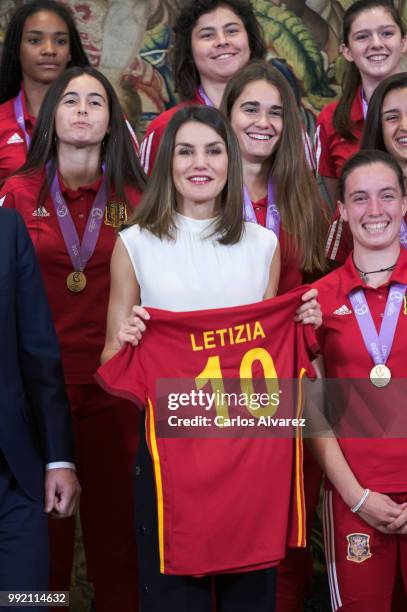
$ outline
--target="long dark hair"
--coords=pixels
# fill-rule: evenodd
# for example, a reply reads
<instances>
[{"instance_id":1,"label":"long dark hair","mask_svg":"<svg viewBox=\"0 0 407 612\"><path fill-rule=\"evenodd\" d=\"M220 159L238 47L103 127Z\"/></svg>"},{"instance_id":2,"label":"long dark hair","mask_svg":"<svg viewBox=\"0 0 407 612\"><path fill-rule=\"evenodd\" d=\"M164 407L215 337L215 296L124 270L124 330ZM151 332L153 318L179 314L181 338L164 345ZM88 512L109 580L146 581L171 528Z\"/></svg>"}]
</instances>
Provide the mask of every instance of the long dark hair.
<instances>
[{"instance_id":1,"label":"long dark hair","mask_svg":"<svg viewBox=\"0 0 407 612\"><path fill-rule=\"evenodd\" d=\"M174 239L174 214L176 210L176 191L173 179L172 167L176 136L182 125L188 122L197 122L211 127L222 139L225 143L228 156L228 163L227 182L219 197L220 211L214 226L213 234L217 236L220 244L233 244L238 242L242 236L243 226L242 192L243 186L240 150L236 137L228 121L217 109L205 106L188 106L176 112L169 122L163 137L149 182L140 204L135 211L129 225L138 224L160 238L165 237Z\"/></svg>"},{"instance_id":2,"label":"long dark hair","mask_svg":"<svg viewBox=\"0 0 407 612\"><path fill-rule=\"evenodd\" d=\"M125 192L125 186L132 186L141 191L145 188L146 179L134 149L134 145L124 118L123 112L116 94L108 79L101 72L90 66L72 67L63 72L51 85L43 101L35 126L26 162L16 174L26 174L39 172L50 161L54 173L57 169L58 153L58 143L55 126L55 116L59 102L70 81L83 75L89 75L101 83L107 93L110 120L109 131L105 136L102 146L102 158L106 165L106 175L108 183L118 197L128 203ZM40 193L39 205L43 205L49 191L46 179Z\"/></svg>"},{"instance_id":3,"label":"long dark hair","mask_svg":"<svg viewBox=\"0 0 407 612\"><path fill-rule=\"evenodd\" d=\"M389 167L396 175L402 196L406 196L406 188L403 173L401 168L397 161L390 155L387 152L375 149L365 149L360 151L347 160L343 167L341 175L338 184L340 201L344 203L344 198L346 186L346 182L349 176L356 168L377 163L382 163Z\"/></svg>"},{"instance_id":4,"label":"long dark hair","mask_svg":"<svg viewBox=\"0 0 407 612\"><path fill-rule=\"evenodd\" d=\"M358 89L361 84L361 78L360 73L354 62L346 62L341 84L342 88L342 95L335 110L333 120L333 124L337 132L344 138L349 141L354 142L358 141L351 131L352 124L351 115L352 104ZM405 36L405 29L400 15L391 0L357 0L348 8L343 17L342 38L342 43L349 46L349 37L353 22L360 13L375 8L383 8L388 12L398 27L402 36Z\"/></svg>"},{"instance_id":5,"label":"long dark hair","mask_svg":"<svg viewBox=\"0 0 407 612\"><path fill-rule=\"evenodd\" d=\"M264 59L267 50L260 25L256 18L253 8L249 0L187 0L177 18L174 27L174 43L172 53L173 74L176 90L184 101L194 99L196 89L200 83L200 77L193 60L191 38L192 31L198 19L203 15L213 11L222 6L229 8L242 20L248 37L251 59Z\"/></svg>"},{"instance_id":6,"label":"long dark hair","mask_svg":"<svg viewBox=\"0 0 407 612\"><path fill-rule=\"evenodd\" d=\"M384 99L392 90L405 89L407 98L407 72L403 72L391 76L382 81L375 90L369 103L367 116L361 144L361 149L378 149L383 151L387 151L384 142L382 124L382 111Z\"/></svg>"},{"instance_id":7,"label":"long dark hair","mask_svg":"<svg viewBox=\"0 0 407 612\"><path fill-rule=\"evenodd\" d=\"M27 18L40 11L48 11L54 13L65 22L68 29L71 59L66 66L89 66L89 61L82 46L79 34L72 15L70 9L59 3L53 0L37 0L28 4L21 5L13 15L7 29L2 55L0 67L0 104L16 96L20 89L23 77L20 62L20 48L24 26Z\"/></svg>"},{"instance_id":8,"label":"long dark hair","mask_svg":"<svg viewBox=\"0 0 407 612\"><path fill-rule=\"evenodd\" d=\"M231 79L225 90L220 108L230 120L234 104L248 83L261 80L273 85L280 93L283 109L283 127L280 139L271 159L271 173L274 191L284 229L291 237L300 254L303 272L325 271L326 267L325 241L328 224L326 211L323 205L315 179L306 162L304 149L302 124L294 94L289 83L280 71L266 62L251 62ZM242 194L240 200L242 206Z\"/></svg>"}]
</instances>

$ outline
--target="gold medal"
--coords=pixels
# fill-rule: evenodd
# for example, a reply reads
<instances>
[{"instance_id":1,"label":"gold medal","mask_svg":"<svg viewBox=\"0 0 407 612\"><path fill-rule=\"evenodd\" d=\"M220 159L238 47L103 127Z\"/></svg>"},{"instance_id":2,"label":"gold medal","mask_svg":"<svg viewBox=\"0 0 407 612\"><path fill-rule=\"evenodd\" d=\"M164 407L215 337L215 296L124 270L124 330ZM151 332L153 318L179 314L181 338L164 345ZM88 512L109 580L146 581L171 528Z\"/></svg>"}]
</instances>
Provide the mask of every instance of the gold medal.
<instances>
[{"instance_id":1,"label":"gold medal","mask_svg":"<svg viewBox=\"0 0 407 612\"><path fill-rule=\"evenodd\" d=\"M382 387L386 386L390 383L391 379L391 371L386 365L382 364L377 364L371 369L370 374L370 379L373 385L377 387Z\"/></svg>"},{"instance_id":2,"label":"gold medal","mask_svg":"<svg viewBox=\"0 0 407 612\"><path fill-rule=\"evenodd\" d=\"M82 291L86 288L87 281L86 277L84 273L80 271L72 271L68 276L66 281L68 289L73 293L77 293Z\"/></svg>"},{"instance_id":3,"label":"gold medal","mask_svg":"<svg viewBox=\"0 0 407 612\"><path fill-rule=\"evenodd\" d=\"M117 229L127 221L127 210L125 202L114 202L108 202L105 209L105 225L111 226Z\"/></svg>"}]
</instances>

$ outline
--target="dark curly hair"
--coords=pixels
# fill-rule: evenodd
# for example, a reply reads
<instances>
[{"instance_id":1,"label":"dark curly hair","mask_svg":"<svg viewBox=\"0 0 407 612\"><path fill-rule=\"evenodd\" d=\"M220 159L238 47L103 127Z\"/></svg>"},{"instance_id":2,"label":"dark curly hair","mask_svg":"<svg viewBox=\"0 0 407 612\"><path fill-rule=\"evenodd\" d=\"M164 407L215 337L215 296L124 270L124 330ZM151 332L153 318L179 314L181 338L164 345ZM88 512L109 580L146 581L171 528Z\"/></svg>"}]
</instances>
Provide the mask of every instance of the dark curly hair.
<instances>
[{"instance_id":1,"label":"dark curly hair","mask_svg":"<svg viewBox=\"0 0 407 612\"><path fill-rule=\"evenodd\" d=\"M257 20L250 0L187 0L177 18L173 29L174 33L174 43L172 53L173 73L176 90L184 101L194 99L196 89L200 83L200 77L193 60L191 40L191 33L198 19L203 15L223 6L232 10L242 21L247 33L250 50L250 59L264 59L266 54L266 48L261 27Z\"/></svg>"}]
</instances>

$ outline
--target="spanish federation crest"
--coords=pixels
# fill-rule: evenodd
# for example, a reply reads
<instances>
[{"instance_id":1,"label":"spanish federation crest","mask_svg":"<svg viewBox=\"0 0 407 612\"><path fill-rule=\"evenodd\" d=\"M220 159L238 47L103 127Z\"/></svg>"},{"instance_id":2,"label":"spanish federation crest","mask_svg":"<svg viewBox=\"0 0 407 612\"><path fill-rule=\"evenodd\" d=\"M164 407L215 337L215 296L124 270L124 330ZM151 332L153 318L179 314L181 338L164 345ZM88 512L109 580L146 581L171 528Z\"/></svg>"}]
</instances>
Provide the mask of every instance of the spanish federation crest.
<instances>
[{"instance_id":1,"label":"spanish federation crest","mask_svg":"<svg viewBox=\"0 0 407 612\"><path fill-rule=\"evenodd\" d=\"M125 202L112 201L107 203L105 210L105 225L111 226L118 229L121 225L127 221L127 210Z\"/></svg>"},{"instance_id":2,"label":"spanish federation crest","mask_svg":"<svg viewBox=\"0 0 407 612\"><path fill-rule=\"evenodd\" d=\"M358 533L351 533L346 536L348 541L347 554L347 560L357 563L361 563L372 557L370 550L370 537L368 534Z\"/></svg>"}]
</instances>

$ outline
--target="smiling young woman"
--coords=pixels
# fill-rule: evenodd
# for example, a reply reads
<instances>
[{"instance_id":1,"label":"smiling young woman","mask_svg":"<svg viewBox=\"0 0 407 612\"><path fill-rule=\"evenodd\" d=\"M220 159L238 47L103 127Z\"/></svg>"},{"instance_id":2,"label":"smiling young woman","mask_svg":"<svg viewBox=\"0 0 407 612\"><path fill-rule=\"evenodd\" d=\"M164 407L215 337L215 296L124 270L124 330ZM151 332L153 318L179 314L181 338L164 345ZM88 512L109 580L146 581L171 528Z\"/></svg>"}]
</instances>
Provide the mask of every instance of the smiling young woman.
<instances>
[{"instance_id":1,"label":"smiling young woman","mask_svg":"<svg viewBox=\"0 0 407 612\"><path fill-rule=\"evenodd\" d=\"M69 9L58 2L51 0L37 0L19 7L12 17L6 33L0 68L0 181L11 175L25 162L28 148L38 112L45 95L51 83L69 66L88 66L89 62L81 44L80 38Z\"/></svg>"},{"instance_id":2,"label":"smiling young woman","mask_svg":"<svg viewBox=\"0 0 407 612\"><path fill-rule=\"evenodd\" d=\"M23 217L37 253L60 345L74 428L77 467L82 485L81 516L89 577L95 587L97 610L112 612L120 600L120 610L137 611L137 573L133 529L131 478L133 460L138 440L137 416L130 404L110 397L94 384L93 375L97 368L104 340L109 288L109 265L118 227L126 220L127 215L138 202L145 180L115 92L107 79L95 69L88 67L73 67L65 71L50 86L39 113L26 162L17 174L6 180L1 191L4 206L17 209ZM73 548L73 525L54 521L51 527L51 551L65 562L60 574L51 578L52 587L69 591ZM51 554L51 568L55 570L55 557Z\"/></svg>"},{"instance_id":3,"label":"smiling young woman","mask_svg":"<svg viewBox=\"0 0 407 612\"><path fill-rule=\"evenodd\" d=\"M365 126L361 143L361 150L368 149L376 149L388 152L398 163L402 169L407 182L407 79L407 73L401 72L384 79L376 88L369 103ZM353 240L349 225L341 217L338 209L332 228L341 223L341 231L337 232L338 250L342 259L347 257L353 246ZM407 231L405 236L401 232L400 237L402 247L407 248ZM407 222L406 216L403 223Z\"/></svg>"},{"instance_id":4,"label":"smiling young woman","mask_svg":"<svg viewBox=\"0 0 407 612\"><path fill-rule=\"evenodd\" d=\"M316 283L323 312L323 323L318 333L326 378L345 379L335 386L335 397L329 397L330 415L335 414L334 422L325 424L325 437L308 440L327 476L323 507L324 539L333 611L351 612L357 609L372 612L388 612L406 607L405 592L394 594L396 578L401 571L405 591L407 584L407 460L404 417L407 337L406 295L407 283L407 251L400 246L400 225L407 208L407 201L402 172L396 161L380 150L362 150L345 164L340 182L340 213L348 223L353 239L354 249L342 266Z\"/></svg>"},{"instance_id":5,"label":"smiling young woman","mask_svg":"<svg viewBox=\"0 0 407 612\"><path fill-rule=\"evenodd\" d=\"M326 271L324 248L325 237L328 224L326 209L319 193L315 179L306 161L303 143L301 121L294 95L286 78L275 68L266 62L252 61L232 78L227 85L221 105L221 109L229 119L237 137L242 157L244 188L241 199L245 220L260 224L275 232L279 239L282 251L282 265L278 293L283 293L301 284L304 276L320 275Z\"/></svg>"},{"instance_id":6,"label":"smiling young woman","mask_svg":"<svg viewBox=\"0 0 407 612\"><path fill-rule=\"evenodd\" d=\"M359 149L368 104L377 85L385 78L400 71L400 61L406 50L405 28L398 12L393 3L386 0L358 0L352 4L345 13L343 21L342 52L346 62L342 80L342 95L339 101L327 105L320 114L317 121L316 140L316 151L319 175L323 177L333 206L336 206L338 177L345 161ZM344 258L334 245L338 244L334 236L327 246L330 259L343 262Z\"/></svg>"},{"instance_id":7,"label":"smiling young woman","mask_svg":"<svg viewBox=\"0 0 407 612\"><path fill-rule=\"evenodd\" d=\"M407 72L403 72L385 79L376 89L369 104L366 125L361 144L361 149L379 149L388 152L401 166L406 182L407 180Z\"/></svg>"},{"instance_id":8,"label":"smiling young woman","mask_svg":"<svg viewBox=\"0 0 407 612\"><path fill-rule=\"evenodd\" d=\"M175 112L185 105L198 104L219 107L224 89L229 79L248 63L249 59L260 59L265 57L266 49L260 26L256 19L253 8L248 0L188 0L181 10L174 26L173 69L175 87L182 100L180 104L158 116L149 126L140 148L141 162L146 172L150 175L161 139L168 123Z\"/></svg>"}]
</instances>

